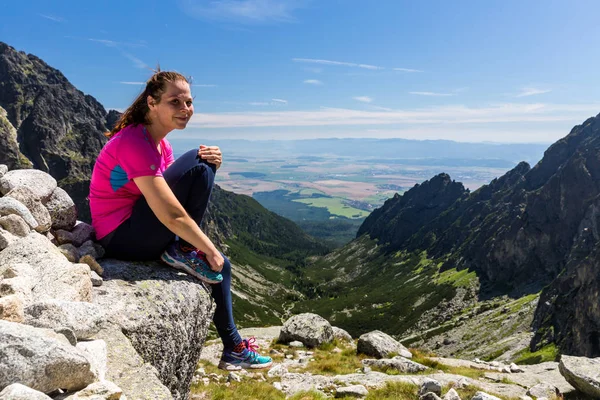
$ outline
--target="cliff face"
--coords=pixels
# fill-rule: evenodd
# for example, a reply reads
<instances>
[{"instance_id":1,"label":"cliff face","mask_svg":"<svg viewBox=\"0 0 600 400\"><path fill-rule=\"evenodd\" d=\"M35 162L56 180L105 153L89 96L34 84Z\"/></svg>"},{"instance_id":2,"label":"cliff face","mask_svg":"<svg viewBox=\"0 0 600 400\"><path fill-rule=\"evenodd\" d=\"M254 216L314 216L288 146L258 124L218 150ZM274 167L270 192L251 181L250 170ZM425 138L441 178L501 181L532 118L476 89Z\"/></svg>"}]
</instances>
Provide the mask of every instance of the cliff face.
<instances>
[{"instance_id":1,"label":"cliff face","mask_svg":"<svg viewBox=\"0 0 600 400\"><path fill-rule=\"evenodd\" d=\"M17 135L18 149L25 157L20 156L15 150L0 154L0 162L5 163L11 167L24 167L28 164L53 176L63 188L69 192L78 207L80 218L89 220L89 211L86 199L89 192L89 179L96 157L106 140L103 134L106 130L106 111L102 105L91 96L85 94L75 88L64 76L61 72L49 66L36 56L17 51L6 44L0 42L0 106L6 110L6 118L16 130Z\"/></svg>"},{"instance_id":2,"label":"cliff face","mask_svg":"<svg viewBox=\"0 0 600 400\"><path fill-rule=\"evenodd\" d=\"M449 184L449 178L441 175L390 200L367 219L359 231L359 235L366 234L382 243L388 252L400 250L425 250L430 257L444 260L441 271L453 268L475 271L482 284L479 296L483 299L506 293L515 297L544 290L536 316L535 326L540 330L533 343L535 348L555 339L561 349L570 353L592 356L600 356L600 262L596 261L600 251L600 140L600 115L574 128L569 135L555 143L546 151L542 160L532 169L523 162L500 178L470 194Z\"/></svg>"}]
</instances>

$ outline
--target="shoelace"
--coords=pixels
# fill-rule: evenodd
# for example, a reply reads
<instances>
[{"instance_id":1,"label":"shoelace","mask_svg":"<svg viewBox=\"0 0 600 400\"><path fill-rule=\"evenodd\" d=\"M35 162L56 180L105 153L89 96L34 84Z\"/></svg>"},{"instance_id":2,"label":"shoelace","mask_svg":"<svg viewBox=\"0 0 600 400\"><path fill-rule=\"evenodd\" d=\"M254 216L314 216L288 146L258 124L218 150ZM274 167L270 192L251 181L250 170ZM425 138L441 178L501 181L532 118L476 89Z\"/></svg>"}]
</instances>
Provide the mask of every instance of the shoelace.
<instances>
[{"instance_id":1,"label":"shoelace","mask_svg":"<svg viewBox=\"0 0 600 400\"><path fill-rule=\"evenodd\" d=\"M261 348L256 344L256 341L255 337L251 337L248 339L244 339L243 342L246 348L247 349L251 352L256 353L258 353L258 349Z\"/></svg>"}]
</instances>

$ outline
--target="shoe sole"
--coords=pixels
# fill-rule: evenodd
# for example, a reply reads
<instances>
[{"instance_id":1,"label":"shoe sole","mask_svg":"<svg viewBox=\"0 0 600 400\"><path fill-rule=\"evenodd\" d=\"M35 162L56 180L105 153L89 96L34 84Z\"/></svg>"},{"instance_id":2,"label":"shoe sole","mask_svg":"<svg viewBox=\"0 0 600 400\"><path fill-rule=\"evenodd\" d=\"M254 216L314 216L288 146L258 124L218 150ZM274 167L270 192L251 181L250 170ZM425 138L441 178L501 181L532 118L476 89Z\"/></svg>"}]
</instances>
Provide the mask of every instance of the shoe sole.
<instances>
[{"instance_id":1,"label":"shoe sole","mask_svg":"<svg viewBox=\"0 0 600 400\"><path fill-rule=\"evenodd\" d=\"M234 364L222 361L220 361L218 367L220 369L230 371L238 371L242 369L258 369L267 368L272 365L272 361L266 363L260 364L238 363Z\"/></svg>"},{"instance_id":2,"label":"shoe sole","mask_svg":"<svg viewBox=\"0 0 600 400\"><path fill-rule=\"evenodd\" d=\"M222 282L222 280L214 280L206 277L198 273L189 267L185 264L180 262L169 256L165 252L161 256L161 261L173 268L184 271L186 273L198 279L210 284L217 284Z\"/></svg>"}]
</instances>

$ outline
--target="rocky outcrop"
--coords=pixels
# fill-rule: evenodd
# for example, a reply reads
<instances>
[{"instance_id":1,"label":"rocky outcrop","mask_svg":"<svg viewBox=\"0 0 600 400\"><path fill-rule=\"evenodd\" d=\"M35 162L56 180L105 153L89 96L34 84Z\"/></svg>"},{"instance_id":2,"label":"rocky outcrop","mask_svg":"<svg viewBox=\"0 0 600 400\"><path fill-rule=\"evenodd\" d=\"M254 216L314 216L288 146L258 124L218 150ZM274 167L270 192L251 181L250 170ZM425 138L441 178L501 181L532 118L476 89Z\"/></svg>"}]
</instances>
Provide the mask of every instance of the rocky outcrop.
<instances>
[{"instance_id":1,"label":"rocky outcrop","mask_svg":"<svg viewBox=\"0 0 600 400\"><path fill-rule=\"evenodd\" d=\"M94 260L103 255L103 249L91 241L94 229L85 223L72 221L72 209L63 192L52 177L38 170L9 171L0 180L0 191L6 195L0 198L0 216L0 237L5 240L0 248L0 373L0 391L18 382L46 394L61 389L69 390L60 399L121 398L122 392L130 399L187 399L192 379L214 310L208 288L193 278L157 263L129 263L113 260ZM81 258L73 257L71 261L63 253L66 245ZM100 275L96 279L101 281L93 288L91 267ZM52 207L54 213L49 213L45 204L57 198ZM22 392L21 387L10 387L7 393ZM44 212L49 220L41 223L39 215ZM55 225L66 229L54 230Z\"/></svg>"},{"instance_id":2,"label":"rocky outcrop","mask_svg":"<svg viewBox=\"0 0 600 400\"><path fill-rule=\"evenodd\" d=\"M19 150L19 145L17 141L17 132L15 128L7 118L7 113L5 109L0 106L0 154L2 155L0 159L4 164L11 168L31 167L31 163L29 161Z\"/></svg>"},{"instance_id":3,"label":"rocky outcrop","mask_svg":"<svg viewBox=\"0 0 600 400\"><path fill-rule=\"evenodd\" d=\"M568 382L579 391L588 395L594 398L600 398L600 358L591 359L583 357L577 357L562 355L559 365L559 369L561 373Z\"/></svg>"},{"instance_id":4,"label":"rocky outcrop","mask_svg":"<svg viewBox=\"0 0 600 400\"><path fill-rule=\"evenodd\" d=\"M310 313L302 313L294 316L287 320L283 326L279 338L279 342L284 343L288 343L294 341L299 341L306 346L311 348L334 341L333 330L329 322L318 315Z\"/></svg>"}]
</instances>

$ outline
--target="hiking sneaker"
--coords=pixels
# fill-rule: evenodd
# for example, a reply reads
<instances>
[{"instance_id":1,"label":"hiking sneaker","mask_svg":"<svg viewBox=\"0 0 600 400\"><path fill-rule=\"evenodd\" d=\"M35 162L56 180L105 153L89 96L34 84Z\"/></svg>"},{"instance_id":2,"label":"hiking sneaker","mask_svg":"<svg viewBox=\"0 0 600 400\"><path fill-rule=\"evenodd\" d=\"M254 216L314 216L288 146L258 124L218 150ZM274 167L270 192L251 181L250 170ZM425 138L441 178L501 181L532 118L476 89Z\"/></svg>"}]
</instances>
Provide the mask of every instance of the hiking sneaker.
<instances>
[{"instance_id":1,"label":"hiking sneaker","mask_svg":"<svg viewBox=\"0 0 600 400\"><path fill-rule=\"evenodd\" d=\"M224 350L221 357L218 368L225 370L232 371L243 369L254 369L267 368L272 365L272 361L271 357L259 355L256 350L258 350L258 346L254 344L256 338L252 338L243 340L244 349L240 352L236 352L232 350Z\"/></svg>"},{"instance_id":2,"label":"hiking sneaker","mask_svg":"<svg viewBox=\"0 0 600 400\"><path fill-rule=\"evenodd\" d=\"M222 282L223 278L222 274L214 271L211 268L203 253L193 250L188 252L181 250L179 244L176 242L172 242L160 257L162 261L172 267L183 271L205 282L212 284L216 284Z\"/></svg>"}]
</instances>

